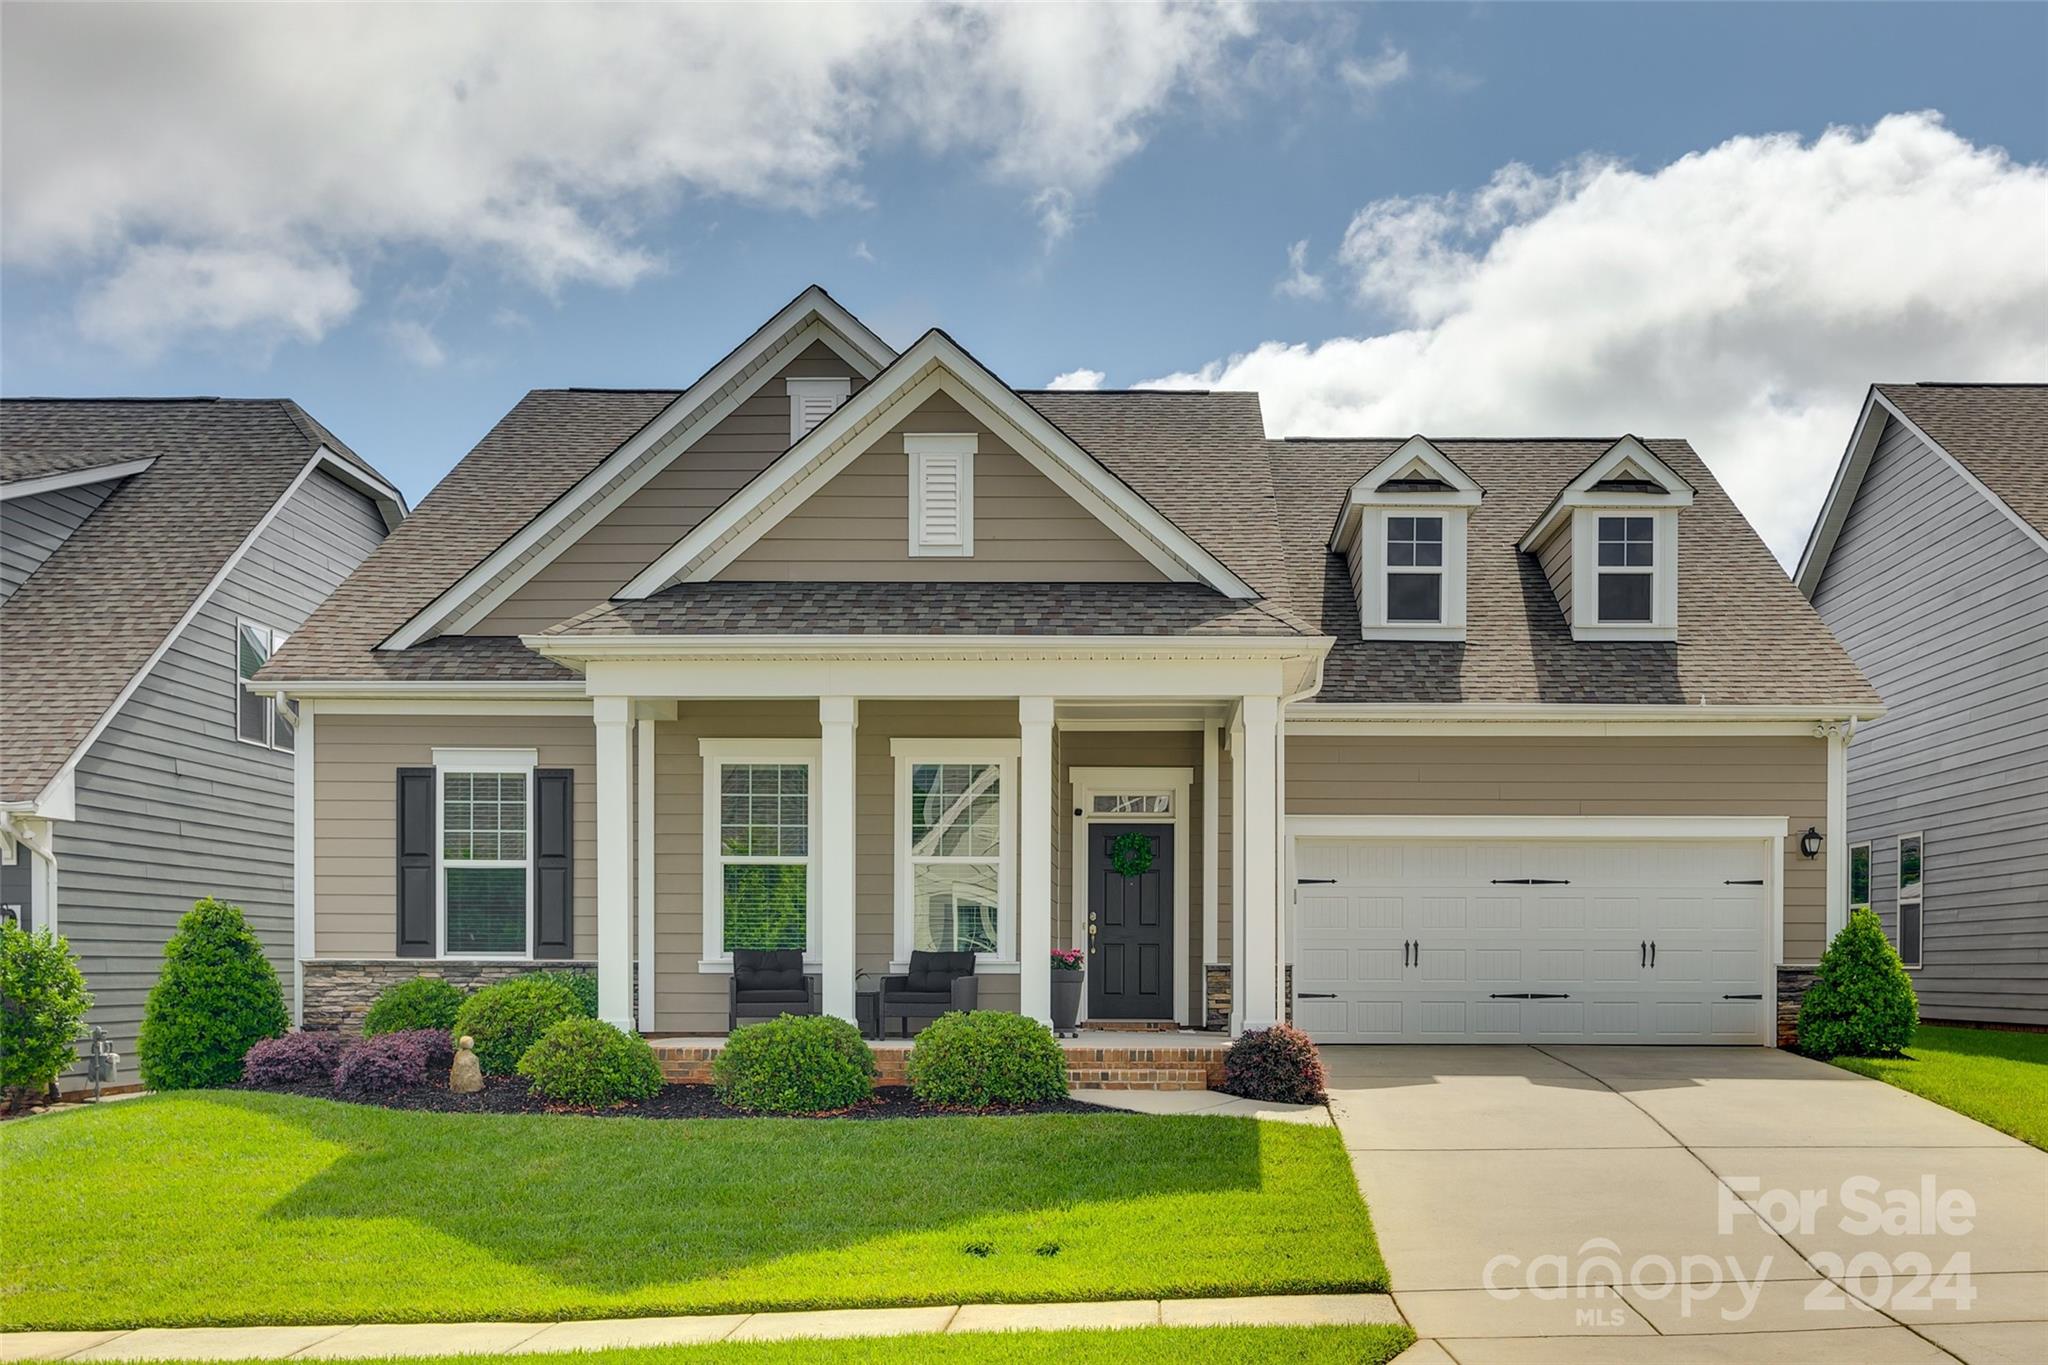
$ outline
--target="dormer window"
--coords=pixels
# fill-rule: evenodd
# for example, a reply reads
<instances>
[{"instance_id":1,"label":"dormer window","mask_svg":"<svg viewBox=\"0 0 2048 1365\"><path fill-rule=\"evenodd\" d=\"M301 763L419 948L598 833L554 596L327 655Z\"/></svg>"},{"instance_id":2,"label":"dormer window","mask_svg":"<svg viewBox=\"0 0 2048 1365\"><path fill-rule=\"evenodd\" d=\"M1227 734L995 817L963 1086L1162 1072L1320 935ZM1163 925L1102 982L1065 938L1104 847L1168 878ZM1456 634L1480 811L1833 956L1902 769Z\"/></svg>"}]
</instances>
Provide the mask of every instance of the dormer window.
<instances>
[{"instance_id":1,"label":"dormer window","mask_svg":"<svg viewBox=\"0 0 2048 1365\"><path fill-rule=\"evenodd\" d=\"M1484 494L1460 467L1419 435L1409 440L1353 485L1332 538L1332 548L1346 555L1357 594L1363 639L1462 641L1466 622L1465 600L1467 516Z\"/></svg>"},{"instance_id":2,"label":"dormer window","mask_svg":"<svg viewBox=\"0 0 2048 1365\"><path fill-rule=\"evenodd\" d=\"M1575 640L1632 641L1675 641L1678 631L1678 516L1694 499L1691 486L1641 441L1626 436L1608 448L1565 487L1520 543L1520 550L1536 557L1557 596L1560 607Z\"/></svg>"},{"instance_id":3,"label":"dormer window","mask_svg":"<svg viewBox=\"0 0 2048 1365\"><path fill-rule=\"evenodd\" d=\"M1655 518L1648 515L1636 516L1598 516L1597 523L1598 619L1603 623L1649 623L1653 620L1655 592Z\"/></svg>"},{"instance_id":4,"label":"dormer window","mask_svg":"<svg viewBox=\"0 0 2048 1365\"><path fill-rule=\"evenodd\" d=\"M786 382L790 405L790 443L794 445L846 401L850 393L851 381L846 378L790 378Z\"/></svg>"},{"instance_id":5,"label":"dormer window","mask_svg":"<svg viewBox=\"0 0 2048 1365\"><path fill-rule=\"evenodd\" d=\"M974 433L909 433L904 437L909 473L908 552L913 557L971 557L973 553L973 460L978 440Z\"/></svg>"}]
</instances>

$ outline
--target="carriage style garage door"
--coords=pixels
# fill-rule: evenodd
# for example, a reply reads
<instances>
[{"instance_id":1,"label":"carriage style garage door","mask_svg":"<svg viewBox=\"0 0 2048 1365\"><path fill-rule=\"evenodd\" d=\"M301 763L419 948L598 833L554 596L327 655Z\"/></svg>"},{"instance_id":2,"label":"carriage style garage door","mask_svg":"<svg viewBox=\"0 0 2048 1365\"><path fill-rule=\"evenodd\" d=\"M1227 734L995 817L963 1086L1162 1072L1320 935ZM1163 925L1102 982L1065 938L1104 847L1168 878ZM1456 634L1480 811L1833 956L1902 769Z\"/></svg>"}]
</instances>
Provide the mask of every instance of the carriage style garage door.
<instances>
[{"instance_id":1,"label":"carriage style garage door","mask_svg":"<svg viewBox=\"0 0 2048 1365\"><path fill-rule=\"evenodd\" d=\"M1294 1006L1296 1023L1320 1043L1418 1042L1767 1043L1771 1037L1772 924L1768 840L1662 840L1330 838L1301 837L1295 843Z\"/></svg>"}]
</instances>

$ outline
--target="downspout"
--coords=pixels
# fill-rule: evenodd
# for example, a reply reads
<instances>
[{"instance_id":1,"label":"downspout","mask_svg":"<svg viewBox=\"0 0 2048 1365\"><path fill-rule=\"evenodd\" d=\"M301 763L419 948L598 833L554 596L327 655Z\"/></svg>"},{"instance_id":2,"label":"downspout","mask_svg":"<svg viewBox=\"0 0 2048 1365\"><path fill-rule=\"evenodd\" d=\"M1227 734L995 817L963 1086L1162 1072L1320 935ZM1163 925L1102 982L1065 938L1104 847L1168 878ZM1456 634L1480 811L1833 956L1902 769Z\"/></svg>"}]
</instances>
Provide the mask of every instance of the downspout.
<instances>
[{"instance_id":1,"label":"downspout","mask_svg":"<svg viewBox=\"0 0 2048 1365\"><path fill-rule=\"evenodd\" d=\"M1292 1023L1292 1008L1289 933L1295 902L1293 843L1289 834L1287 806L1287 715L1289 706L1316 694L1321 688L1328 649L1328 645L1314 657L1313 668L1297 689L1281 698L1278 710L1278 732L1274 768L1277 789L1275 803L1278 845L1274 862L1277 881L1275 904L1278 914L1275 945L1278 1013L1282 1022Z\"/></svg>"}]
</instances>

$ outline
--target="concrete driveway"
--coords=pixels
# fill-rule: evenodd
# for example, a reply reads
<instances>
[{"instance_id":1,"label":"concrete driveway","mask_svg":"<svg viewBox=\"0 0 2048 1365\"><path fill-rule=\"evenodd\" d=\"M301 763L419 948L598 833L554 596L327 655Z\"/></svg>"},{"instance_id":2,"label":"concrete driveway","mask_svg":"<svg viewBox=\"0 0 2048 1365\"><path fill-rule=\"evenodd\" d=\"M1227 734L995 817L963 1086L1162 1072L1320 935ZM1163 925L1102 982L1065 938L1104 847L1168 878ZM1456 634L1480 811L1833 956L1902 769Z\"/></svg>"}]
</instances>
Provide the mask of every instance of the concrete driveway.
<instances>
[{"instance_id":1,"label":"concrete driveway","mask_svg":"<svg viewBox=\"0 0 2048 1365\"><path fill-rule=\"evenodd\" d=\"M1761 1048L1327 1047L1332 1111L1373 1214L1400 1306L1423 1339L1417 1361L1495 1362L1838 1361L2048 1361L2048 1155L1901 1090L1790 1054Z\"/></svg>"}]
</instances>

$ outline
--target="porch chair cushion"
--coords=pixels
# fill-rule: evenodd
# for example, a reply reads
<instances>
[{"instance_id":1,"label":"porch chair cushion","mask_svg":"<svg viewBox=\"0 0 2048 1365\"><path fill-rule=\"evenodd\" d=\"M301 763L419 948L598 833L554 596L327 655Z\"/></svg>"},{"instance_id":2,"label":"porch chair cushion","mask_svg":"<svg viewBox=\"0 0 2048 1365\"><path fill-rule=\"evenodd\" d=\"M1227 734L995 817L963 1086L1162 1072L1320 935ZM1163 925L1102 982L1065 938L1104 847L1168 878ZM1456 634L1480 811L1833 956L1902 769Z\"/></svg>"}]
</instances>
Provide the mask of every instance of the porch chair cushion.
<instances>
[{"instance_id":1,"label":"porch chair cushion","mask_svg":"<svg viewBox=\"0 0 2048 1365\"><path fill-rule=\"evenodd\" d=\"M905 980L908 992L934 994L943 1000L949 1000L954 979L975 974L974 951L941 952L913 950Z\"/></svg>"},{"instance_id":2,"label":"porch chair cushion","mask_svg":"<svg viewBox=\"0 0 2048 1365\"><path fill-rule=\"evenodd\" d=\"M801 1001L807 998L801 950L736 950L733 954L733 974L737 989L751 1000L763 1002L786 1001Z\"/></svg>"}]
</instances>

